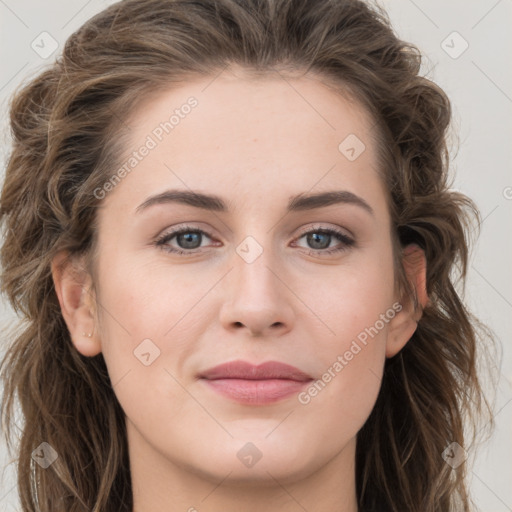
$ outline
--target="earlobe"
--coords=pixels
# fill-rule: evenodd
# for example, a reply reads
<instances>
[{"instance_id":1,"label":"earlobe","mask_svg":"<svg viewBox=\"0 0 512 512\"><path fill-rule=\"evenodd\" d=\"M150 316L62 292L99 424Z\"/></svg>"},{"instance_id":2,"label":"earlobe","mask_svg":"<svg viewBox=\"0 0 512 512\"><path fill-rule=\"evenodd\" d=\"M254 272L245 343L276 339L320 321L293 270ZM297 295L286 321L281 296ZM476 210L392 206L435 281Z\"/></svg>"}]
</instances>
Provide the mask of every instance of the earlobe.
<instances>
[{"instance_id":1,"label":"earlobe","mask_svg":"<svg viewBox=\"0 0 512 512\"><path fill-rule=\"evenodd\" d=\"M95 326L96 322L96 315L95 298L91 288L92 282L91 276L79 262L71 257L67 251L61 251L53 258L51 270L56 293L58 298L64 320L68 328L74 346L82 355L91 357L101 352L101 343Z\"/></svg>"},{"instance_id":2,"label":"earlobe","mask_svg":"<svg viewBox=\"0 0 512 512\"><path fill-rule=\"evenodd\" d=\"M392 357L398 353L406 344L415 332L423 310L429 301L426 285L426 258L423 250L415 244L411 244L404 248L402 252L402 261L406 276L414 292L415 298L408 296L405 293L400 302L403 307L390 323L386 348L386 357Z\"/></svg>"}]
</instances>

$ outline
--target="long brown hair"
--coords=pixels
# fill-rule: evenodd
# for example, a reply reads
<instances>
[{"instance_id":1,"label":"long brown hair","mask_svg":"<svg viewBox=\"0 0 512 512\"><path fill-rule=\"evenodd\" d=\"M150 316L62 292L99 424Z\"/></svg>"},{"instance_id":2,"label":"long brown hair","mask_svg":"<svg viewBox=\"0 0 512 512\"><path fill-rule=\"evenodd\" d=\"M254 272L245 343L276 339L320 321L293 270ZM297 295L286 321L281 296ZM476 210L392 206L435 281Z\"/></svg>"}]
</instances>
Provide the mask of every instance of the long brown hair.
<instances>
[{"instance_id":1,"label":"long brown hair","mask_svg":"<svg viewBox=\"0 0 512 512\"><path fill-rule=\"evenodd\" d=\"M0 214L5 240L1 249L2 289L25 322L12 334L1 367L4 390L2 413L10 450L16 398L20 403L24 421L17 451L18 490L24 512L132 511L132 495L124 415L110 382L103 356L85 357L74 348L60 310L51 275L51 260L60 249L92 257L96 237L95 216L100 199L93 194L118 167L123 148L123 120L150 93L195 76L214 76L232 64L256 73L310 71L323 77L343 94L350 94L372 114L378 135L380 167L387 184L393 235L397 243L396 276L405 288L400 248L414 241L426 253L428 303L413 337L398 355L386 361L381 389L374 410L357 436L356 483L360 511L439 512L472 510L465 479L466 463L452 469L441 454L453 442L468 450L476 435L468 437L464 422L473 427L489 408L477 369L477 351L490 336L465 308L455 284L465 278L472 222L478 223L478 210L466 196L449 189L447 133L451 117L450 103L442 89L420 74L421 54L416 47L397 38L383 9L358 0L126 0L109 6L70 36L58 60L17 92L11 100L10 119L13 141L0 202ZM47 470L34 463L30 455L43 441L58 449L58 458Z\"/></svg>"}]
</instances>

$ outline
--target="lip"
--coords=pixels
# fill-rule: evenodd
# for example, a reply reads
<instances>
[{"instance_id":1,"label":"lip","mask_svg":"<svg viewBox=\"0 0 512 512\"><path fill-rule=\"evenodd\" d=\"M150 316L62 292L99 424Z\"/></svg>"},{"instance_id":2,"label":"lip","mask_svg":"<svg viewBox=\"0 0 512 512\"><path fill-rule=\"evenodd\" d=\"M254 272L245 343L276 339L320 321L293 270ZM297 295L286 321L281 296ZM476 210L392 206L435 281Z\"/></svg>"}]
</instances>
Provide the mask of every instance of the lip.
<instances>
[{"instance_id":1,"label":"lip","mask_svg":"<svg viewBox=\"0 0 512 512\"><path fill-rule=\"evenodd\" d=\"M218 365L204 371L199 374L199 378L205 378L210 380L223 379L267 380L268 379L284 379L302 382L313 379L312 377L293 366L276 361L270 361L257 365L252 364L241 360L237 360Z\"/></svg>"},{"instance_id":2,"label":"lip","mask_svg":"<svg viewBox=\"0 0 512 512\"><path fill-rule=\"evenodd\" d=\"M244 361L238 360L219 365L206 370L200 373L199 377L209 388L218 393L237 402L252 405L260 405L272 403L283 399L297 393L312 381L312 377L293 366L275 361L269 361L256 366Z\"/></svg>"}]
</instances>

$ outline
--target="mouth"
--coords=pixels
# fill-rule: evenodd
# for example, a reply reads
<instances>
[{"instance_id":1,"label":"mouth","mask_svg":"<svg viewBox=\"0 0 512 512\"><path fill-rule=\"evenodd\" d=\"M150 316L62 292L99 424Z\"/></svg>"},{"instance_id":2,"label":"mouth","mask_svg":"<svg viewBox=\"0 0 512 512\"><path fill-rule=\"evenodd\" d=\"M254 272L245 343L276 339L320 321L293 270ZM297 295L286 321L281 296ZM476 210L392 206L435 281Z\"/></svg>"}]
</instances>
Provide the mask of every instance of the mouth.
<instances>
[{"instance_id":1,"label":"mouth","mask_svg":"<svg viewBox=\"0 0 512 512\"><path fill-rule=\"evenodd\" d=\"M284 399L299 392L313 380L311 376L295 367L275 361L270 361L256 366L244 361L239 360L222 364L209 369L199 374L199 379L215 392L236 402L249 405L262 405L276 402Z\"/></svg>"}]
</instances>

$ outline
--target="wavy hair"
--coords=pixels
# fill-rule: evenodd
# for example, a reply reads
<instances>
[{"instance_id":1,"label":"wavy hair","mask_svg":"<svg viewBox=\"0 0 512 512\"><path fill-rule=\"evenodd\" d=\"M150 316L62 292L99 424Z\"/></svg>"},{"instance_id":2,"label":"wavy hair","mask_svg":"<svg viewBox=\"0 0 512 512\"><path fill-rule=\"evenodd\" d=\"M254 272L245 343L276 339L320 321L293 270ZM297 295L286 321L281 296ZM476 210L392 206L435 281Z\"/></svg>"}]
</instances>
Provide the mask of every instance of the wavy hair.
<instances>
[{"instance_id":1,"label":"wavy hair","mask_svg":"<svg viewBox=\"0 0 512 512\"><path fill-rule=\"evenodd\" d=\"M381 389L373 411L357 435L356 488L360 512L440 512L473 510L466 482L466 462L454 469L443 460L442 453L452 441L468 449L475 440L476 428L467 433L465 423L474 427L490 408L477 365L479 351L493 336L465 307L456 284L465 280L472 226L479 223L478 209L469 198L450 189L448 135L452 105L443 90L420 73L421 53L414 45L398 39L383 8L358 0L125 0L112 5L92 18L69 37L58 59L12 95L9 110L13 143L0 200L0 218L4 239L0 254L2 291L24 322L6 338L8 348L0 366L3 383L2 418L10 451L17 400L24 420L16 448L18 492L24 512L132 511L132 494L124 414L112 388L102 354L86 358L73 347L53 285L50 263L58 250L95 259L97 198L94 193L120 164L124 138L123 122L145 97L192 77L214 76L233 64L256 76L274 72L312 72L369 111L375 123L380 169L386 185L394 239L396 280L401 287L409 290L400 256L402 247L413 242L426 251L428 301L413 337L395 357L386 360ZM58 459L44 471L32 458L32 451L43 441L58 448Z\"/></svg>"}]
</instances>

